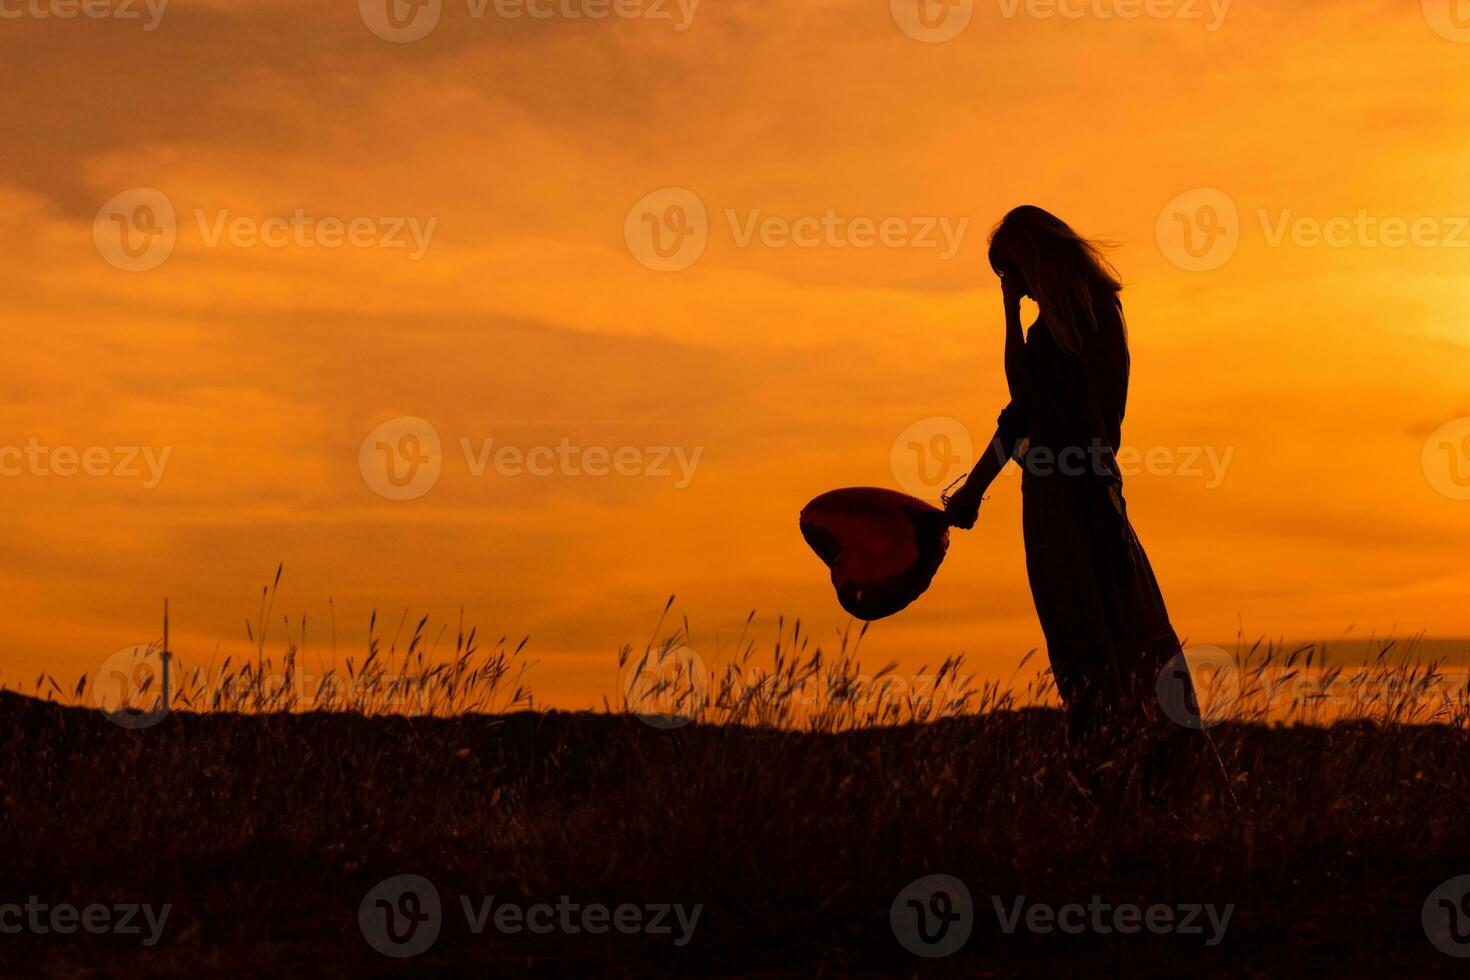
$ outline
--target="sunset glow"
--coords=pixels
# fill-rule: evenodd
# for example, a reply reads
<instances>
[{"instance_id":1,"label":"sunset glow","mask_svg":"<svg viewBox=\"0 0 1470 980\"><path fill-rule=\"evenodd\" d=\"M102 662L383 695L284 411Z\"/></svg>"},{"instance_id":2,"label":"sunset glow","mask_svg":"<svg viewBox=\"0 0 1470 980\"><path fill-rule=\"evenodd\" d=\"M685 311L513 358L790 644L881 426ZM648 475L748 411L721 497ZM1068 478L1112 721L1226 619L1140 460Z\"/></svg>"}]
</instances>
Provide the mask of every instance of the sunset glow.
<instances>
[{"instance_id":1,"label":"sunset glow","mask_svg":"<svg viewBox=\"0 0 1470 980\"><path fill-rule=\"evenodd\" d=\"M266 649L304 638L307 660L361 654L373 610L389 637L403 615L455 631L461 614L487 638L528 636L538 703L589 708L617 691L617 648L646 641L671 593L699 651L715 658L756 610L753 636L769 643L783 614L825 645L849 622L796 526L804 503L837 486L887 486L932 498L967 470L1005 402L1000 291L985 261L986 232L1012 205L1035 202L1116 247L1132 346L1126 494L1181 637L1200 643L1426 633L1463 651L1470 564L1470 24L1445 3L1067 3L902 1L441 3L194 0L132 5L137 18L58 15L63 2L0 2L4 79L0 230L7 356L0 360L6 615L0 621L0 682L28 689L41 671L74 681L118 650L155 639L168 596L175 650L190 663L248 650L262 589L285 564ZM1005 679L1042 639L1026 581L1015 472L1003 478L920 602L869 630L863 659L912 671L962 651L980 675Z\"/></svg>"}]
</instances>

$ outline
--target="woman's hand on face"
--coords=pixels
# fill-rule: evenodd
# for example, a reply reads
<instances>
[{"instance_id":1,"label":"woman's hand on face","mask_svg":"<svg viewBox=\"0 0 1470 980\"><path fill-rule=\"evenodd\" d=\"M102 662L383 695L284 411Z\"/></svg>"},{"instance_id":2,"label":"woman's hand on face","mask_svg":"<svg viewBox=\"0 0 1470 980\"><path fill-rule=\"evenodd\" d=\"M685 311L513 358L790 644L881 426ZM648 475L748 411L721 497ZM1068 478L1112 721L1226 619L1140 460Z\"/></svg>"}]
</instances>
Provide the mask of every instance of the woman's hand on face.
<instances>
[{"instance_id":1,"label":"woman's hand on face","mask_svg":"<svg viewBox=\"0 0 1470 980\"><path fill-rule=\"evenodd\" d=\"M1004 307L1008 311L1019 310L1020 301L1024 294L1024 290L1019 276L1014 273L1007 274L1002 273L1000 277Z\"/></svg>"}]
</instances>

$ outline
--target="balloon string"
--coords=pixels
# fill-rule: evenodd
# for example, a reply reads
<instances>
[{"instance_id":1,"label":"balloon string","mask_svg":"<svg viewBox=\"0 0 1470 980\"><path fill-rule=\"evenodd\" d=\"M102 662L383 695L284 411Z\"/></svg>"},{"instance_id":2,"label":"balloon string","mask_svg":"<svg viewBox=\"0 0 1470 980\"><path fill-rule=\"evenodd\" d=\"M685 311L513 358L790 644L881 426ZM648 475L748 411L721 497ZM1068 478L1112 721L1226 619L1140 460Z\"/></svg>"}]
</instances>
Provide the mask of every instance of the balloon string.
<instances>
[{"instance_id":1,"label":"balloon string","mask_svg":"<svg viewBox=\"0 0 1470 980\"><path fill-rule=\"evenodd\" d=\"M966 479L969 475L968 471L954 481L941 492L940 499L943 505L948 507L954 487Z\"/></svg>"}]
</instances>

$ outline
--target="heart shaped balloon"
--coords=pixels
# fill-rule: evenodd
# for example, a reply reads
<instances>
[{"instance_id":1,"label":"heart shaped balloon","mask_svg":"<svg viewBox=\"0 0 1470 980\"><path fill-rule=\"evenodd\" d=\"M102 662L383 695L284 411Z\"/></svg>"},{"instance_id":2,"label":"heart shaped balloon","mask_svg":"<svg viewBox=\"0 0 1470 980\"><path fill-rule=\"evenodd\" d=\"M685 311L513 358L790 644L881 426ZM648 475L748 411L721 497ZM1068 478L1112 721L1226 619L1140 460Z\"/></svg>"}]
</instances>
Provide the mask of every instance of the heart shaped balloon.
<instances>
[{"instance_id":1,"label":"heart shaped balloon","mask_svg":"<svg viewBox=\"0 0 1470 980\"><path fill-rule=\"evenodd\" d=\"M907 607L927 590L947 551L950 525L945 512L924 501L896 491L878 488L849 488L828 492L811 501L801 512L800 525L804 538L831 571L831 579L842 607L858 619L871 621L891 616Z\"/></svg>"}]
</instances>

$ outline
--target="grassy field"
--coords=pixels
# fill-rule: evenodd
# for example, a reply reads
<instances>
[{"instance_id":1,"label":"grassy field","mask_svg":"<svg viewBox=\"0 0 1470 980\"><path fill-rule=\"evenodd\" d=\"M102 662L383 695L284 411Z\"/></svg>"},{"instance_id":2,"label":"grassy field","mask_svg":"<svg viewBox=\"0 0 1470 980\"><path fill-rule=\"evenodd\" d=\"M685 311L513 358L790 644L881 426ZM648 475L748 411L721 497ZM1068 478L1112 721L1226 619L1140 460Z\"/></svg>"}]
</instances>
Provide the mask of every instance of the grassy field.
<instances>
[{"instance_id":1,"label":"grassy field","mask_svg":"<svg viewBox=\"0 0 1470 980\"><path fill-rule=\"evenodd\" d=\"M1045 686L969 688L958 657L915 680L858 666L859 635L842 637L828 656L786 623L769 657L745 636L706 664L688 649L686 627L616 660L626 684L604 712L533 712L516 643L479 644L461 628L445 654L406 621L385 645L374 636L361 660L306 676L292 646L272 662L261 629L255 662L192 667L171 656L170 712L157 711L161 645L109 669L133 685L120 700L102 671L70 688L42 677L32 696L0 691L0 971L49 976L239 975L548 974L1127 976L1464 975L1470 928L1470 874L1470 738L1463 687L1387 643L1358 669L1314 664L1315 650L1240 649L1230 657L1228 710L1166 786L1146 786L1135 746L1084 759L1070 752ZM1194 666L1208 706L1220 684Z\"/></svg>"}]
</instances>

